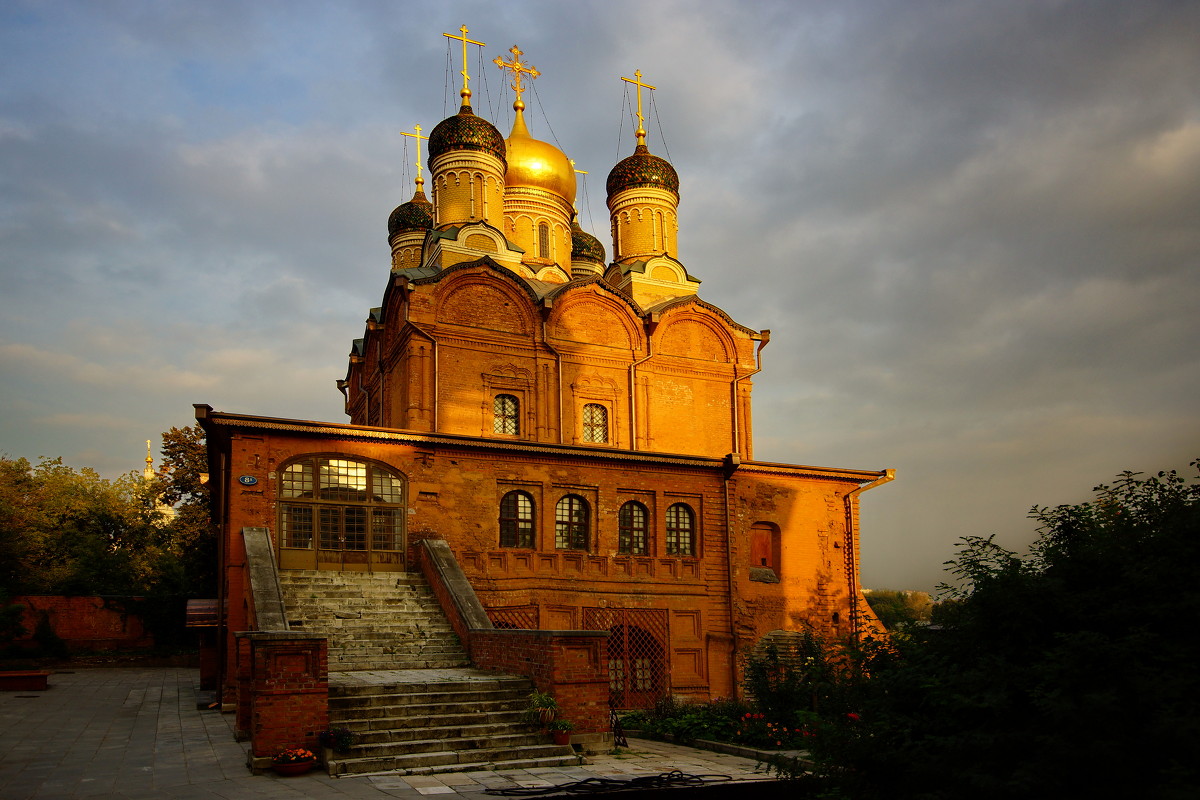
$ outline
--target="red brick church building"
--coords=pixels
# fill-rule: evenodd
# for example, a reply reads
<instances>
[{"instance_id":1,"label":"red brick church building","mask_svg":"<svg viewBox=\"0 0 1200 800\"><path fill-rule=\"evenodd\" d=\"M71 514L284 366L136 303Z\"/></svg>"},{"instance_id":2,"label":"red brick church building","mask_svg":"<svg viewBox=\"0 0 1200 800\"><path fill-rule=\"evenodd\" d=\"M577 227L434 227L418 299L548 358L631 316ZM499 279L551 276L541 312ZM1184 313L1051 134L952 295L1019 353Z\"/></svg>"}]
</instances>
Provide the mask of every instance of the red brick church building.
<instances>
[{"instance_id":1,"label":"red brick church building","mask_svg":"<svg viewBox=\"0 0 1200 800\"><path fill-rule=\"evenodd\" d=\"M523 119L521 53L513 48L516 120L507 138L473 111L465 85L461 110L432 129L428 139L429 196L418 176L416 193L389 216L391 263L378 307L370 309L362 337L354 340L341 390L350 422L314 422L196 409L208 437L214 505L222 539L223 685L235 684L235 633L265 626L253 599L244 529L266 529L279 575L297 571L390 573L416 570L421 540L443 540L494 628L605 632L611 702L619 707L645 706L666 692L699 700L738 693L738 658L771 631L812 629L827 635L853 635L872 623L858 584L859 493L891 478L891 472L762 462L753 459L751 391L770 332L746 327L697 294L699 282L680 259L677 218L679 179L671 164L648 150L640 124L633 153L614 166L606 179L612 253L574 221L575 171L560 149L531 137Z\"/></svg>"}]
</instances>

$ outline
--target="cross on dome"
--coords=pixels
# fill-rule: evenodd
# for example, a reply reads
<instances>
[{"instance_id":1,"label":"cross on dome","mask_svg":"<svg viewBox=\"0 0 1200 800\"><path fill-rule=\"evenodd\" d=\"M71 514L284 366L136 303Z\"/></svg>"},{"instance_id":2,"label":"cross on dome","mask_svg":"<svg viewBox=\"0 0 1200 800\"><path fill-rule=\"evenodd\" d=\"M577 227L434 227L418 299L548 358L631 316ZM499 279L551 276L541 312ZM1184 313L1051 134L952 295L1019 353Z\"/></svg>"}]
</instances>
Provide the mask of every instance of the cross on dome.
<instances>
[{"instance_id":1,"label":"cross on dome","mask_svg":"<svg viewBox=\"0 0 1200 800\"><path fill-rule=\"evenodd\" d=\"M621 77L621 80L633 84L637 87L637 117L639 121L639 125L635 135L638 140L638 144L644 146L647 133L644 127L644 117L642 111L642 96L641 92L642 88L654 90L656 87L641 82L642 74L639 69L634 71L635 79Z\"/></svg>"},{"instance_id":2,"label":"cross on dome","mask_svg":"<svg viewBox=\"0 0 1200 800\"><path fill-rule=\"evenodd\" d=\"M467 68L468 63L467 54L467 45L472 44L483 47L484 43L468 39L466 35L469 29L464 25L460 27L461 35L457 36L447 33L442 34L449 39L460 40L462 43L462 59L463 67L461 74L463 77L463 85L460 95L463 99L463 105L469 106L472 93L469 87L469 83L470 77Z\"/></svg>"},{"instance_id":3,"label":"cross on dome","mask_svg":"<svg viewBox=\"0 0 1200 800\"><path fill-rule=\"evenodd\" d=\"M509 50L513 55L512 62L505 62L501 56L495 57L494 62L499 68L510 70L513 75L512 87L516 96L514 108L519 110L524 108L522 97L523 92L522 75L529 75L531 79L536 79L541 73L533 66L522 63L520 58L524 53L514 44Z\"/></svg>"},{"instance_id":4,"label":"cross on dome","mask_svg":"<svg viewBox=\"0 0 1200 800\"><path fill-rule=\"evenodd\" d=\"M423 186L424 182L422 175L421 142L422 139L428 140L428 137L421 135L421 126L417 123L414 127L415 133L409 133L405 131L400 131L401 135L412 137L416 140L416 162L415 164L417 172L415 181L418 191Z\"/></svg>"}]
</instances>

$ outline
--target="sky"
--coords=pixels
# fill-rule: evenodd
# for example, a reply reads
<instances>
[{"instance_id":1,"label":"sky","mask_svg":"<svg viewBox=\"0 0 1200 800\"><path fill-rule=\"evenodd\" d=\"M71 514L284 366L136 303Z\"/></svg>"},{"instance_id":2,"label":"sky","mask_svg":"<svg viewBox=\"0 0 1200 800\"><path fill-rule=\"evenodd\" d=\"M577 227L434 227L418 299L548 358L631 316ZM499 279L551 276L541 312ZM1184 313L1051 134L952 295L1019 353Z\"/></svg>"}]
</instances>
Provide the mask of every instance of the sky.
<instances>
[{"instance_id":1,"label":"sky","mask_svg":"<svg viewBox=\"0 0 1200 800\"><path fill-rule=\"evenodd\" d=\"M442 35L465 26L482 47L485 70L471 54L475 109L508 133L512 104L493 60L517 43L541 74L526 105L532 135L556 143L585 171L579 205L582 224L610 249L603 179L634 144L623 75L655 85L647 122L650 150L672 161L681 178L679 258L702 283L699 294L748 327L773 331L754 385L755 459L817 466L896 470L896 481L862 495L862 577L865 587L933 590L963 536L988 536L1020 550L1036 535L1029 508L1079 502L1122 471L1188 470L1200 446L1200 2L1026 2L617 0L561 2L173 2L5 0L0 12L0 451L10 457L56 456L111 476L142 467L146 440L193 421L193 402L229 412L345 422L336 380L388 278L387 215L411 195L415 152L399 131L431 127L457 110L461 51Z\"/></svg>"}]
</instances>

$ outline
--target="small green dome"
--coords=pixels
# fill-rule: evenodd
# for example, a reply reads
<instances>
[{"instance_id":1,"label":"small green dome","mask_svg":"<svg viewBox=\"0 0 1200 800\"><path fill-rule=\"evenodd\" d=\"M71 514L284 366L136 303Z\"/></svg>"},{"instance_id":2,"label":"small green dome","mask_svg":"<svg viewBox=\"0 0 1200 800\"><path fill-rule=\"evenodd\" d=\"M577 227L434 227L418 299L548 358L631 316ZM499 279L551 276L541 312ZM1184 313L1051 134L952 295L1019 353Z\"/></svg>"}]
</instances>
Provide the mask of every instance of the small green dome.
<instances>
[{"instance_id":1,"label":"small green dome","mask_svg":"<svg viewBox=\"0 0 1200 800\"><path fill-rule=\"evenodd\" d=\"M670 191L678 198L679 194L679 181L677 172L668 161L652 154L644 144L639 144L635 149L635 153L619 162L609 173L606 183L608 198L625 189L644 186L660 188Z\"/></svg>"},{"instance_id":2,"label":"small green dome","mask_svg":"<svg viewBox=\"0 0 1200 800\"><path fill-rule=\"evenodd\" d=\"M444 153L457 150L473 150L491 154L506 165L505 142L499 131L488 121L475 115L469 106L463 105L458 114L441 121L432 131L428 139L429 164L438 156Z\"/></svg>"},{"instance_id":3,"label":"small green dome","mask_svg":"<svg viewBox=\"0 0 1200 800\"><path fill-rule=\"evenodd\" d=\"M422 190L418 189L411 200L398 206L391 214L388 221L388 233L390 237L398 233L431 229L433 225L433 207Z\"/></svg>"},{"instance_id":4,"label":"small green dome","mask_svg":"<svg viewBox=\"0 0 1200 800\"><path fill-rule=\"evenodd\" d=\"M576 221L572 223L572 260L584 260L604 264L606 255L605 248L598 239L582 229Z\"/></svg>"}]
</instances>

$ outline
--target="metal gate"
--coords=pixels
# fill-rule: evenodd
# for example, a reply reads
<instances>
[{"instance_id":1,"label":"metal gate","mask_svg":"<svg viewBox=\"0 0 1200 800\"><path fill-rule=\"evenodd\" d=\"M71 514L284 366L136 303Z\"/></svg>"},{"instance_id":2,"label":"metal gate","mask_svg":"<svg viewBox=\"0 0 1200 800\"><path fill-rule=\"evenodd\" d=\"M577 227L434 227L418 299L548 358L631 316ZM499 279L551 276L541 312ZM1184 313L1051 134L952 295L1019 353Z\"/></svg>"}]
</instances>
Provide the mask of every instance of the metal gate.
<instances>
[{"instance_id":1,"label":"metal gate","mask_svg":"<svg viewBox=\"0 0 1200 800\"><path fill-rule=\"evenodd\" d=\"M587 630L609 630L608 655L610 683L610 706L621 709L651 708L659 697L666 695L669 685L669 660L667 656L669 639L667 611L663 610L592 608L584 608L583 613L583 628Z\"/></svg>"}]
</instances>

